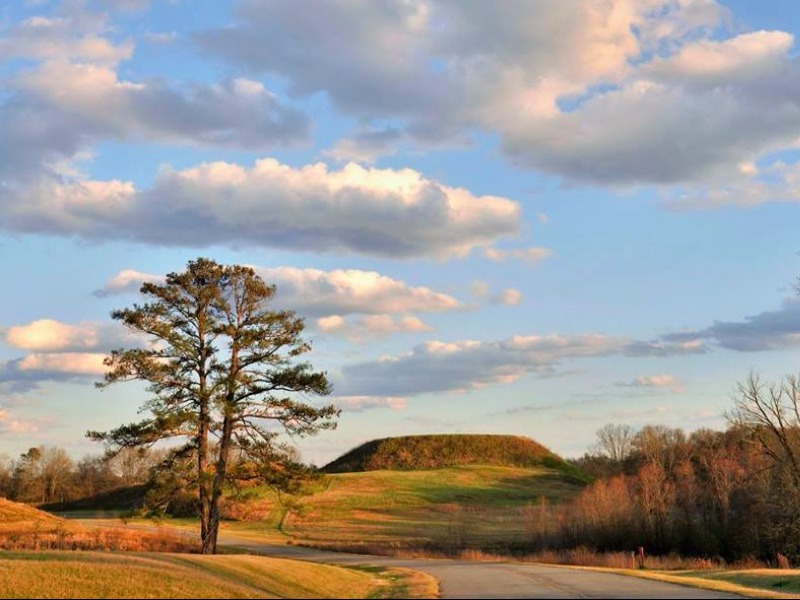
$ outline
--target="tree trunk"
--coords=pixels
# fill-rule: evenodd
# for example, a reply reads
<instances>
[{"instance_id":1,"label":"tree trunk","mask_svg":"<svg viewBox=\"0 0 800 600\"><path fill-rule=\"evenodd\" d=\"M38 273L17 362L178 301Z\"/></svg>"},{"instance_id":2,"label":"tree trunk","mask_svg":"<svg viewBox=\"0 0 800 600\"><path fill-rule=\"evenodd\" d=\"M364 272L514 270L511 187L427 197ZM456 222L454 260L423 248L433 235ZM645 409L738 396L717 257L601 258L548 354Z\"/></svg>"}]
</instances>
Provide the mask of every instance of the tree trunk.
<instances>
[{"instance_id":1,"label":"tree trunk","mask_svg":"<svg viewBox=\"0 0 800 600\"><path fill-rule=\"evenodd\" d=\"M216 553L217 542L221 515L220 514L220 500L223 492L223 488L227 475L227 468L230 452L232 439L233 425L231 418L226 416L223 422L222 434L220 442L219 453L211 495L210 503L208 529L208 545L211 551L203 553Z\"/></svg>"},{"instance_id":2,"label":"tree trunk","mask_svg":"<svg viewBox=\"0 0 800 600\"><path fill-rule=\"evenodd\" d=\"M213 554L216 550L216 535L212 541L210 532L211 512L211 496L209 493L207 479L208 475L207 470L207 434L208 428L207 421L207 417L204 418L206 409L201 409L201 423L198 444L198 488L200 507L201 535L201 554Z\"/></svg>"}]
</instances>

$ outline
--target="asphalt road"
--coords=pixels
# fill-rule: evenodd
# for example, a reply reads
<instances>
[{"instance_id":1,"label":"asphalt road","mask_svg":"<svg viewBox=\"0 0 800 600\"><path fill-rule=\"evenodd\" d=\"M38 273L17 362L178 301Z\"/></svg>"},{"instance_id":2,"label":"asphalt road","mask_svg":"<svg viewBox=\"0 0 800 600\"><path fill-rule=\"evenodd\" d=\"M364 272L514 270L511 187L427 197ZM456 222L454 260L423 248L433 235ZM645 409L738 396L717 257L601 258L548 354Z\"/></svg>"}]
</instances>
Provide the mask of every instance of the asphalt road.
<instances>
[{"instance_id":1,"label":"asphalt road","mask_svg":"<svg viewBox=\"0 0 800 600\"><path fill-rule=\"evenodd\" d=\"M742 596L627 576L573 569L565 567L515 563L494 563L454 560L406 559L330 552L294 546L269 545L221 534L220 544L240 547L262 554L338 564L369 564L410 568L431 574L440 581L441 597L462 599L523 598L641 598L683 598L687 599L738 598Z\"/></svg>"},{"instance_id":2,"label":"asphalt road","mask_svg":"<svg viewBox=\"0 0 800 600\"><path fill-rule=\"evenodd\" d=\"M403 567L428 573L440 581L440 598L467 599L595 598L600 599L631 598L646 599L653 598L676 599L740 599L747 596L699 589L692 587L615 574L589 571L561 566L507 562L483 562L460 560L426 559L411 559L333 552L292 545L267 544L243 537L220 532L219 545L234 546L259 554L343 565L373 565ZM86 525L146 530L163 530L169 526L123 525L108 520L78 519Z\"/></svg>"}]
</instances>

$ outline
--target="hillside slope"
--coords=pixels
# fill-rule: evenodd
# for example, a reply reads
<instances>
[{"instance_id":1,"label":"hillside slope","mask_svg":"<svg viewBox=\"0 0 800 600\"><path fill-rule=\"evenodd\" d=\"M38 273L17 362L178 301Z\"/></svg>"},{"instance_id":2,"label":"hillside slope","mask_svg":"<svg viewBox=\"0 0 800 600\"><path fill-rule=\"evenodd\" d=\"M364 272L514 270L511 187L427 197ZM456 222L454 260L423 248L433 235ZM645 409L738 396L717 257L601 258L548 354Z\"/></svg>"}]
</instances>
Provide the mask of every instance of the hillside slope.
<instances>
[{"instance_id":1,"label":"hillside slope","mask_svg":"<svg viewBox=\"0 0 800 600\"><path fill-rule=\"evenodd\" d=\"M10 501L0 497L0 529L9 526L19 527L24 525L29 526L57 526L62 520L52 515L28 505Z\"/></svg>"},{"instance_id":2,"label":"hillside slope","mask_svg":"<svg viewBox=\"0 0 800 600\"><path fill-rule=\"evenodd\" d=\"M434 469L470 465L488 465L509 467L548 468L572 475L583 482L587 477L560 457L532 439L520 436L477 434L438 434L384 438L370 441L350 451L323 467L322 471L328 473L339 473L381 470L396 470L400 471Z\"/></svg>"}]
</instances>

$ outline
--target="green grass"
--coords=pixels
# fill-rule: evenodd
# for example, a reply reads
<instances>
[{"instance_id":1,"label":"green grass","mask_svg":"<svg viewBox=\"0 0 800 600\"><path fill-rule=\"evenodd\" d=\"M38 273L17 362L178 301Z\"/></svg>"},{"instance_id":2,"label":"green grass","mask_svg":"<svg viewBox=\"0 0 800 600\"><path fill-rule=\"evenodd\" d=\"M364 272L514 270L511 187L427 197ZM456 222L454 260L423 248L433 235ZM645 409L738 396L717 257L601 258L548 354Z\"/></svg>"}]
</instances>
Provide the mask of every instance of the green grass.
<instances>
[{"instance_id":1,"label":"green grass","mask_svg":"<svg viewBox=\"0 0 800 600\"><path fill-rule=\"evenodd\" d=\"M715 581L726 582L746 587L791 594L800 594L800 570L796 569L779 570L775 569L750 569L744 570L696 571L679 573L680 577L698 577Z\"/></svg>"},{"instance_id":2,"label":"green grass","mask_svg":"<svg viewBox=\"0 0 800 600\"><path fill-rule=\"evenodd\" d=\"M395 437L373 440L351 450L322 468L326 473L341 473L380 470L424 470L469 465L491 465L513 467L543 467L553 469L573 477L580 482L587 482L589 478L575 467L545 447L530 439L522 436L473 434L439 434Z\"/></svg>"},{"instance_id":3,"label":"green grass","mask_svg":"<svg viewBox=\"0 0 800 600\"><path fill-rule=\"evenodd\" d=\"M321 544L386 543L405 545L443 544L450 545L456 543L476 547L527 540L531 534L525 528L523 513L531 504L537 505L543 497L547 504L559 503L576 495L582 487L570 477L555 469L488 466L475 465L431 470L399 471L374 471L328 475L304 495L293 498L287 507L275 502L269 519L251 522L225 522L223 530L254 535L289 538L301 543Z\"/></svg>"},{"instance_id":4,"label":"green grass","mask_svg":"<svg viewBox=\"0 0 800 600\"><path fill-rule=\"evenodd\" d=\"M245 555L206 556L167 554L40 552L5 553L0 556L0 597L7 598L310 598L373 598L396 597L409 589L404 573L391 570L371 571L284 559ZM430 582L422 587L416 583L415 594L423 590L424 594L404 597L434 597Z\"/></svg>"},{"instance_id":5,"label":"green grass","mask_svg":"<svg viewBox=\"0 0 800 600\"><path fill-rule=\"evenodd\" d=\"M686 585L692 587L736 594L752 598L800 598L798 583L800 570L756 569L728 570L692 570L674 571L608 568L604 567L571 567L588 570L608 572L671 583Z\"/></svg>"},{"instance_id":6,"label":"green grass","mask_svg":"<svg viewBox=\"0 0 800 600\"><path fill-rule=\"evenodd\" d=\"M326 475L311 484L304 492L281 503L270 489L250 490L252 502L266 508L265 518L254 520L224 520L220 530L265 543L294 543L331 547L335 545L376 549L376 546L409 547L475 548L490 551L529 541L534 533L531 515L538 516L543 498L546 507L575 497L583 487L558 469L472 465L432 470L398 471L374 471ZM164 524L197 531L197 519L169 519L162 520ZM153 525L150 520L137 519L125 521L134 524Z\"/></svg>"}]
</instances>

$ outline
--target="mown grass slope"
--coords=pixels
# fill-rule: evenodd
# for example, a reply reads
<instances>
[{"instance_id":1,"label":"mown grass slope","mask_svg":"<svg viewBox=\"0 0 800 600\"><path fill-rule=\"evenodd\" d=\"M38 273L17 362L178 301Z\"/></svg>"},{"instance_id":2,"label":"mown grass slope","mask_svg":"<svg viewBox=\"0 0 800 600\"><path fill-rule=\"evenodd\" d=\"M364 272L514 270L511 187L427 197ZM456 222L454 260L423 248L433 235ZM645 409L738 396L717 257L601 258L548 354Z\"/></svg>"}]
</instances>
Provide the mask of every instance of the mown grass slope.
<instances>
[{"instance_id":1,"label":"mown grass slope","mask_svg":"<svg viewBox=\"0 0 800 600\"><path fill-rule=\"evenodd\" d=\"M56 526L62 521L60 519L46 512L37 509L29 505L13 502L0 497L0 531L10 526L16 527L23 526L38 527Z\"/></svg>"},{"instance_id":2,"label":"mown grass slope","mask_svg":"<svg viewBox=\"0 0 800 600\"><path fill-rule=\"evenodd\" d=\"M48 552L25 552L21 553L4 553L0 558L0 597L5 598L346 598L435 597L430 591L425 595L405 595L403 585L392 571L371 571L284 559L245 555L206 556L169 554L131 554Z\"/></svg>"},{"instance_id":3,"label":"mown grass slope","mask_svg":"<svg viewBox=\"0 0 800 600\"><path fill-rule=\"evenodd\" d=\"M556 469L483 465L468 465L428 470L396 471L387 470L332 474L324 477L303 495L290 498L282 504L266 493L258 502L271 502L272 510L269 518L250 522L226 523L223 529L264 536L281 532L299 543L377 552L379 546L446 548L474 547L488 550L530 540L550 517L549 508L575 496L583 486L575 478Z\"/></svg>"},{"instance_id":4,"label":"mown grass slope","mask_svg":"<svg viewBox=\"0 0 800 600\"><path fill-rule=\"evenodd\" d=\"M586 481L585 475L550 450L531 439L522 436L475 434L441 434L435 435L403 436L372 440L350 451L323 467L322 471L328 473L338 473L380 470L423 470L468 465L488 465L514 467L550 468L572 476L579 480Z\"/></svg>"},{"instance_id":5,"label":"mown grass slope","mask_svg":"<svg viewBox=\"0 0 800 600\"><path fill-rule=\"evenodd\" d=\"M108 550L174 552L196 552L198 548L196 536L191 537L170 531L157 532L121 530L115 527L97 527L87 528L72 520L60 518L28 505L0 499L0 550Z\"/></svg>"}]
</instances>

